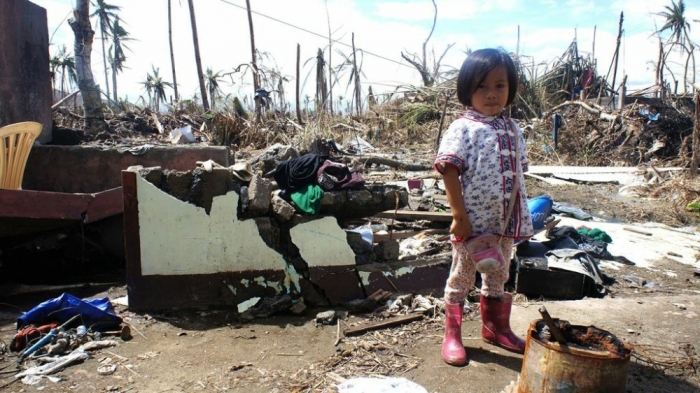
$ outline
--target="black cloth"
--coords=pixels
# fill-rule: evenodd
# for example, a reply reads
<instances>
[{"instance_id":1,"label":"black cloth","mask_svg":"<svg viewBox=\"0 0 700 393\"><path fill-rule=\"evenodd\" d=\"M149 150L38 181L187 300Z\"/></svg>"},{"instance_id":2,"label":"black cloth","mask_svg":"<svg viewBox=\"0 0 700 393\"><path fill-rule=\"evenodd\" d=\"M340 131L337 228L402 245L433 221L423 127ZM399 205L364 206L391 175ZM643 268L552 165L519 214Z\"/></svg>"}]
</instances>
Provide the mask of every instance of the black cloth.
<instances>
[{"instance_id":1,"label":"black cloth","mask_svg":"<svg viewBox=\"0 0 700 393\"><path fill-rule=\"evenodd\" d=\"M557 247L562 248L561 242L568 242L575 248L585 251L590 255L595 258L606 260L614 261L629 265L635 265L635 263L622 256L613 256L607 249L607 243L595 240L591 237L580 234L573 226L563 226L553 228L546 234L550 240L546 242L552 248Z\"/></svg>"},{"instance_id":2,"label":"black cloth","mask_svg":"<svg viewBox=\"0 0 700 393\"><path fill-rule=\"evenodd\" d=\"M312 153L278 163L274 172L273 177L281 189L296 190L301 188L309 184L318 184L317 174L320 167L329 157Z\"/></svg>"}]
</instances>

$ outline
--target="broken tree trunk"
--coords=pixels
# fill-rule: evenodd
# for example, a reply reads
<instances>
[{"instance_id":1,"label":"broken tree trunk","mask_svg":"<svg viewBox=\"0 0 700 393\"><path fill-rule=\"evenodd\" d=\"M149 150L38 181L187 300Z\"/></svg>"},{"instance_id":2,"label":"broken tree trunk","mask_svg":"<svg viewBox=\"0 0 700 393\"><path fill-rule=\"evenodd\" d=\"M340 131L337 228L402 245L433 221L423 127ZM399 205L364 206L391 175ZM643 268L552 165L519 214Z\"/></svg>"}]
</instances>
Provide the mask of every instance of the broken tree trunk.
<instances>
[{"instance_id":1,"label":"broken tree trunk","mask_svg":"<svg viewBox=\"0 0 700 393\"><path fill-rule=\"evenodd\" d=\"M590 113L598 116L602 119L608 121L615 121L617 118L617 116L606 113L599 109L594 108L581 101L565 101L565 102L556 106L543 116L542 118L547 118L553 113L557 110L563 107L573 105L577 105L585 110Z\"/></svg>"},{"instance_id":2,"label":"broken tree trunk","mask_svg":"<svg viewBox=\"0 0 700 393\"><path fill-rule=\"evenodd\" d=\"M91 56L93 40L95 32L91 27L89 16L89 12L90 0L77 0L76 7L73 11L73 17L68 20L70 26L74 33L75 39L74 43L75 63L75 69L78 86L80 90L83 102L85 128L85 132L89 134L96 134L100 132L108 130L102 111L102 104L99 85L95 83L91 67Z\"/></svg>"},{"instance_id":3,"label":"broken tree trunk","mask_svg":"<svg viewBox=\"0 0 700 393\"><path fill-rule=\"evenodd\" d=\"M345 156L342 158L348 162L355 160L358 160L362 165L367 166L374 164L379 165L385 165L394 168L409 171L425 171L430 170L433 168L427 165L413 164L403 162L382 157L373 156L360 158L356 157L349 156Z\"/></svg>"}]
</instances>

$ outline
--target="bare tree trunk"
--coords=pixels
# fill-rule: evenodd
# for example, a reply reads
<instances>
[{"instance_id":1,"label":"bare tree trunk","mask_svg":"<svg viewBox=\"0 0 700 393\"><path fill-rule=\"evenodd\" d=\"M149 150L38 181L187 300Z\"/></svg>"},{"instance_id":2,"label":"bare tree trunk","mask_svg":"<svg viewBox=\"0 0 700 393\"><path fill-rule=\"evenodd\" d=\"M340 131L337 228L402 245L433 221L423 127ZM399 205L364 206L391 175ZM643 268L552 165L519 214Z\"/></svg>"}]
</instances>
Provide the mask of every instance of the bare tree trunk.
<instances>
[{"instance_id":1,"label":"bare tree trunk","mask_svg":"<svg viewBox=\"0 0 700 393\"><path fill-rule=\"evenodd\" d=\"M173 86L175 98L175 101L179 101L178 88L176 74L174 52L172 37L172 28L171 5L171 0L168 0L168 33L170 49L171 64L173 77Z\"/></svg>"},{"instance_id":2,"label":"bare tree trunk","mask_svg":"<svg viewBox=\"0 0 700 393\"><path fill-rule=\"evenodd\" d=\"M352 33L353 66L355 82L355 92L356 112L358 116L360 116L362 107L360 78L358 73L356 57L356 51L354 39L354 33Z\"/></svg>"},{"instance_id":3,"label":"bare tree trunk","mask_svg":"<svg viewBox=\"0 0 700 393\"><path fill-rule=\"evenodd\" d=\"M326 0L325 4L326 8L327 19L328 31L328 39L329 43L328 50L329 55L328 64L328 80L331 81L329 89L329 99L328 101L332 104L329 106L330 110L329 115L333 117L333 99L332 90L334 85L332 75L332 47L331 30L330 19L329 15L328 10L327 0Z\"/></svg>"},{"instance_id":4,"label":"bare tree trunk","mask_svg":"<svg viewBox=\"0 0 700 393\"><path fill-rule=\"evenodd\" d=\"M90 0L76 0L76 9L73 10L73 17L67 21L72 28L75 37L74 50L76 75L83 102L85 125L85 132L89 134L94 134L108 130L102 111L102 104L99 85L95 83L91 67L91 54L94 35L94 30L92 30L89 18L89 12Z\"/></svg>"},{"instance_id":5,"label":"bare tree trunk","mask_svg":"<svg viewBox=\"0 0 700 393\"><path fill-rule=\"evenodd\" d=\"M614 65L612 82L611 87L613 91L613 97L614 99L615 83L617 70L618 66L619 56L619 52L621 41L623 19L624 19L622 11L620 15L618 35L616 44L616 48L614 61Z\"/></svg>"},{"instance_id":6,"label":"bare tree trunk","mask_svg":"<svg viewBox=\"0 0 700 393\"><path fill-rule=\"evenodd\" d=\"M106 39L104 35L104 29L100 27L101 33L102 50L103 56L104 72L105 80L105 84L106 88L105 92L107 96L108 98L109 96L109 92L110 90L108 82L108 70L106 53L105 44Z\"/></svg>"},{"instance_id":7,"label":"bare tree trunk","mask_svg":"<svg viewBox=\"0 0 700 393\"><path fill-rule=\"evenodd\" d=\"M300 99L300 44L297 44L296 72L296 89L295 93L296 103L296 111L297 121L300 125L304 125L303 124L301 116Z\"/></svg>"},{"instance_id":8,"label":"bare tree trunk","mask_svg":"<svg viewBox=\"0 0 700 393\"><path fill-rule=\"evenodd\" d=\"M200 93L202 97L202 101L203 107L205 111L209 111L210 107L209 106L202 68L200 55L198 35L197 32L196 21L193 0L188 0L189 5L192 29L195 53L195 57L197 68L199 82L200 88Z\"/></svg>"},{"instance_id":9,"label":"bare tree trunk","mask_svg":"<svg viewBox=\"0 0 700 393\"><path fill-rule=\"evenodd\" d=\"M113 89L113 100L115 104L118 104L117 85L117 80L116 75L117 73L115 68L117 59L119 43L119 38L118 34L113 34L113 43L114 53L111 66L112 71ZM119 21L119 17L116 15L115 25Z\"/></svg>"},{"instance_id":10,"label":"bare tree trunk","mask_svg":"<svg viewBox=\"0 0 700 393\"><path fill-rule=\"evenodd\" d=\"M249 25L251 48L251 52L252 58L251 63L253 70L253 80L254 90L257 91L260 87L259 71L258 69L256 55L256 49L254 37L254 31L252 15L250 4L250 0L246 0L247 13L248 17ZM261 106L259 100L254 100L255 102L256 121L260 119Z\"/></svg>"},{"instance_id":11,"label":"bare tree trunk","mask_svg":"<svg viewBox=\"0 0 700 393\"><path fill-rule=\"evenodd\" d=\"M691 178L696 178L698 171L698 166L700 162L700 92L696 91L694 99L695 103L694 126L692 144L692 158L690 170L690 174Z\"/></svg>"},{"instance_id":12,"label":"bare tree trunk","mask_svg":"<svg viewBox=\"0 0 700 393\"><path fill-rule=\"evenodd\" d=\"M663 62L662 64L664 58L663 53L663 44L659 35L659 48L658 61L656 67L656 71L655 84L660 87L660 91L655 92L655 97L663 97Z\"/></svg>"}]
</instances>

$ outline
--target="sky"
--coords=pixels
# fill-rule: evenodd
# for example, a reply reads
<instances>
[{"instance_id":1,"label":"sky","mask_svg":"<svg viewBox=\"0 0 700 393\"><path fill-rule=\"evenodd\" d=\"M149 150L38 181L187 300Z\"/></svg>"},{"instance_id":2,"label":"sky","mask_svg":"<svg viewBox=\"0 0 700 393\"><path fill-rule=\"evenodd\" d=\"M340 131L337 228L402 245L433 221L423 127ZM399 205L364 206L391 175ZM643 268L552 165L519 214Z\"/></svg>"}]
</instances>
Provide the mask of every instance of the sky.
<instances>
[{"instance_id":1,"label":"sky","mask_svg":"<svg viewBox=\"0 0 700 393\"><path fill-rule=\"evenodd\" d=\"M654 63L658 56L658 38L653 33L664 23L659 14L672 0L435 0L438 9L435 28L426 46L430 63L442 54L449 45L454 44L441 61L441 71L459 69L468 48L500 47L523 56L523 61L536 65L538 75L564 54L575 39L582 56L596 55L599 75L607 75L615 49L620 13L624 15L617 84L624 74L628 76L628 91L648 87L654 83ZM319 48L327 52L329 29L334 42L331 62L334 66L351 53L353 35L362 69L361 82L365 95L370 85L375 93L410 90L406 86L419 86L423 83L417 70L402 58L401 54L421 56L423 43L430 33L434 16L433 2L426 0L251 0L256 48L264 55L261 66L275 70L290 80L285 85L287 100L292 101L295 87L297 45L300 45L302 97L314 95L314 58ZM146 95L142 83L154 66L165 80L172 81L168 36L167 0L107 0L107 3L121 7L119 14L122 25L134 40L129 42L124 72L118 75L119 96L133 102ZM251 61L250 35L245 0L194 0L202 67L225 73ZM176 71L180 95L188 99L199 94L189 11L187 0L171 0ZM72 53L74 37L67 21L76 0L30 0L47 10L51 56L64 44ZM223 92L243 98L253 96L252 77L239 72L219 82ZM690 23L690 40L700 42L700 16L700 1L686 1L686 18ZM92 69L97 83L104 89L104 64L98 30L93 44ZM348 86L349 72L340 77L333 92L336 102L341 95L346 101L353 93ZM682 84L683 57L671 54L670 62Z\"/></svg>"}]
</instances>

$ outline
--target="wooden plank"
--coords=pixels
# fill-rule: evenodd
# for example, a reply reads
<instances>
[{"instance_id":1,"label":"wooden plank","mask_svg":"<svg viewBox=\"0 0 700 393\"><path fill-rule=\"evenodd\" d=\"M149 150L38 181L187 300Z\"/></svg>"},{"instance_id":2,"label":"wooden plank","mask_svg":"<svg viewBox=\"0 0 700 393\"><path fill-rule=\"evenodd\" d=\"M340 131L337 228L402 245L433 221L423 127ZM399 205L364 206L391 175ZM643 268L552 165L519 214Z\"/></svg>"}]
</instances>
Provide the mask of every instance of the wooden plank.
<instances>
[{"instance_id":1,"label":"wooden plank","mask_svg":"<svg viewBox=\"0 0 700 393\"><path fill-rule=\"evenodd\" d=\"M440 221L452 221L452 217L451 213L417 211L401 210L394 212L393 210L389 210L374 215L374 217L383 218L391 218L403 220L417 220Z\"/></svg>"},{"instance_id":2,"label":"wooden plank","mask_svg":"<svg viewBox=\"0 0 700 393\"><path fill-rule=\"evenodd\" d=\"M533 178L553 185L576 185L576 183L571 182L564 180L556 178L549 178L537 175L530 173L525 173L523 174L527 177Z\"/></svg>"},{"instance_id":3,"label":"wooden plank","mask_svg":"<svg viewBox=\"0 0 700 393\"><path fill-rule=\"evenodd\" d=\"M94 194L94 199L89 202L84 220L85 223L90 223L109 217L123 213L124 206L123 201L123 187L118 187L109 190Z\"/></svg>"},{"instance_id":4,"label":"wooden plank","mask_svg":"<svg viewBox=\"0 0 700 393\"><path fill-rule=\"evenodd\" d=\"M349 329L344 332L344 335L349 336L351 335L364 333L369 331L400 325L406 323L424 319L422 314L413 313L403 316L401 316L389 319L376 323L371 324Z\"/></svg>"},{"instance_id":5,"label":"wooden plank","mask_svg":"<svg viewBox=\"0 0 700 393\"><path fill-rule=\"evenodd\" d=\"M419 230L397 231L392 232L394 233L382 234L374 233L373 239L375 243L380 241L404 239L418 235L422 233L429 234L448 234L450 230L446 229L429 229L427 230Z\"/></svg>"},{"instance_id":6,"label":"wooden plank","mask_svg":"<svg viewBox=\"0 0 700 393\"><path fill-rule=\"evenodd\" d=\"M87 211L88 204L94 197L90 194L83 194L61 193L44 191L0 189L0 218L10 218L12 217L21 218L58 219L65 220L83 220L83 213Z\"/></svg>"}]
</instances>

